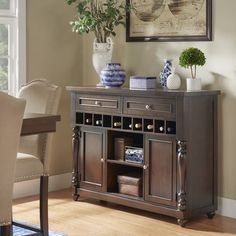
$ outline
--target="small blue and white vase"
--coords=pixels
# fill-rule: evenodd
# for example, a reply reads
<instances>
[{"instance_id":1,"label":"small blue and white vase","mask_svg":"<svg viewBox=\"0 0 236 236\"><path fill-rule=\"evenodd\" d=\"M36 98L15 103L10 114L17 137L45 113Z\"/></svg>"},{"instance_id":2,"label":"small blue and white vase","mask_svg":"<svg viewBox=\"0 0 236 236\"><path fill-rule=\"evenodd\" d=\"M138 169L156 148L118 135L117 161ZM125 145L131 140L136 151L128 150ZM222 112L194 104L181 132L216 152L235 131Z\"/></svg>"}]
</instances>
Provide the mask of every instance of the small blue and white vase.
<instances>
[{"instance_id":1,"label":"small blue and white vase","mask_svg":"<svg viewBox=\"0 0 236 236\"><path fill-rule=\"evenodd\" d=\"M168 76L172 73L172 60L170 59L164 59L164 66L162 71L160 72L159 81L162 86L166 88L167 86L167 80Z\"/></svg>"},{"instance_id":2,"label":"small blue and white vase","mask_svg":"<svg viewBox=\"0 0 236 236\"><path fill-rule=\"evenodd\" d=\"M103 69L102 70L100 74L101 80L104 86L109 87L121 87L124 83L126 75L124 70L122 69L121 68L121 64L119 63L107 63L105 68Z\"/></svg>"}]
</instances>

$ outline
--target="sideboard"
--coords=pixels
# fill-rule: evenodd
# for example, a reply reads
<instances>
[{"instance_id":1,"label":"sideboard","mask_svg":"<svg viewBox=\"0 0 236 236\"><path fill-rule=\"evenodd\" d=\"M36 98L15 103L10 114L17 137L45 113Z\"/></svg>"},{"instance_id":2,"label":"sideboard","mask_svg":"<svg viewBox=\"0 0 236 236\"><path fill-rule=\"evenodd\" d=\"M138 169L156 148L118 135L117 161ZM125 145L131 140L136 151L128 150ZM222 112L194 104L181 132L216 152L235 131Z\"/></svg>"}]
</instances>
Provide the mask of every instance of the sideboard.
<instances>
[{"instance_id":1,"label":"sideboard","mask_svg":"<svg viewBox=\"0 0 236 236\"><path fill-rule=\"evenodd\" d=\"M71 95L71 121L73 129L73 166L72 181L74 189L73 198L78 201L79 196L101 200L175 217L179 225L184 226L189 219L205 213L209 218L213 217L217 208L217 129L218 125L217 116L217 102L220 91L205 91L191 92L176 90L146 90L112 89L89 87L68 87L67 88ZM114 139L118 138L129 138L133 140L133 147L142 148L144 153L143 163L118 160L114 157ZM136 196L120 193L117 179L118 175L124 175L131 172L139 175L142 183L141 196Z\"/></svg>"}]
</instances>

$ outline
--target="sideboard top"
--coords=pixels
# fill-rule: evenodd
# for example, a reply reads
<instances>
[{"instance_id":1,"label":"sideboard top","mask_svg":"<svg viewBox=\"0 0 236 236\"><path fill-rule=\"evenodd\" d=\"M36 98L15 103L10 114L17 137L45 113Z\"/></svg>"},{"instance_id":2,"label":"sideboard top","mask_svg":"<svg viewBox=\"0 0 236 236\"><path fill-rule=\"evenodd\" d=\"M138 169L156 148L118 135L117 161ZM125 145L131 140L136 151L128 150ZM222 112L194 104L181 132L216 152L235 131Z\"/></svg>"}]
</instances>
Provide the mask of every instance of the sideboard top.
<instances>
[{"instance_id":1,"label":"sideboard top","mask_svg":"<svg viewBox=\"0 0 236 236\"><path fill-rule=\"evenodd\" d=\"M94 87L84 87L66 86L66 90L70 91L71 92L75 92L84 93L113 95L124 96L143 96L147 97L166 96L164 95L176 97L177 96L191 96L218 95L220 94L220 90L204 90L191 92L191 91L182 90L178 90L158 89L136 90L132 90L128 88L114 88Z\"/></svg>"}]
</instances>

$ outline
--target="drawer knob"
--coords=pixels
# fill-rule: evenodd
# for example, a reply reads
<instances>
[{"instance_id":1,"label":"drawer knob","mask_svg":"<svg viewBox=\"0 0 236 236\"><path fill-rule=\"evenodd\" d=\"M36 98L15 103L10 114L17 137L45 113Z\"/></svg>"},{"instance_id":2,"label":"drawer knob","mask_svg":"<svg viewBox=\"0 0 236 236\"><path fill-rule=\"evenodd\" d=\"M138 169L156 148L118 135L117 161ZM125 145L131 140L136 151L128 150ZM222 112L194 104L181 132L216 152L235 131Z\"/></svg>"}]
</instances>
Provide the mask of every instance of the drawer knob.
<instances>
[{"instance_id":1,"label":"drawer knob","mask_svg":"<svg viewBox=\"0 0 236 236\"><path fill-rule=\"evenodd\" d=\"M104 163L104 158L101 158L101 163Z\"/></svg>"},{"instance_id":2,"label":"drawer knob","mask_svg":"<svg viewBox=\"0 0 236 236\"><path fill-rule=\"evenodd\" d=\"M151 110L151 106L152 105L148 104L144 107L148 110Z\"/></svg>"},{"instance_id":3,"label":"drawer knob","mask_svg":"<svg viewBox=\"0 0 236 236\"><path fill-rule=\"evenodd\" d=\"M147 165L143 165L143 169L145 170L149 168L148 167Z\"/></svg>"},{"instance_id":4,"label":"drawer knob","mask_svg":"<svg viewBox=\"0 0 236 236\"><path fill-rule=\"evenodd\" d=\"M97 101L95 101L95 105L100 106L101 106L101 102Z\"/></svg>"}]
</instances>

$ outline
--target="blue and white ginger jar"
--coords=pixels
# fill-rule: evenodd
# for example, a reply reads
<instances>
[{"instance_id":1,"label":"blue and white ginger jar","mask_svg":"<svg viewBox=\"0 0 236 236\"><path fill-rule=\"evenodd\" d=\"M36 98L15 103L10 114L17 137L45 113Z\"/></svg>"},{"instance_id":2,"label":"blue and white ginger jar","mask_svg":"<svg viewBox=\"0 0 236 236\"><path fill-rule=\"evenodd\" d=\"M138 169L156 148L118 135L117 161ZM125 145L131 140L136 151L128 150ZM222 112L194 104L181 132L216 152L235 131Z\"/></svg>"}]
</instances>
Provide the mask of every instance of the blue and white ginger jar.
<instances>
[{"instance_id":1,"label":"blue and white ginger jar","mask_svg":"<svg viewBox=\"0 0 236 236\"><path fill-rule=\"evenodd\" d=\"M125 80L126 75L124 70L122 69L121 68L121 64L119 63L107 63L105 68L101 71L100 75L103 85L105 85L107 87L119 87L123 85Z\"/></svg>"},{"instance_id":2,"label":"blue and white ginger jar","mask_svg":"<svg viewBox=\"0 0 236 236\"><path fill-rule=\"evenodd\" d=\"M165 59L164 62L164 66L162 71L160 72L159 81L162 86L166 88L167 86L167 80L168 76L172 73L172 60L170 59Z\"/></svg>"}]
</instances>

